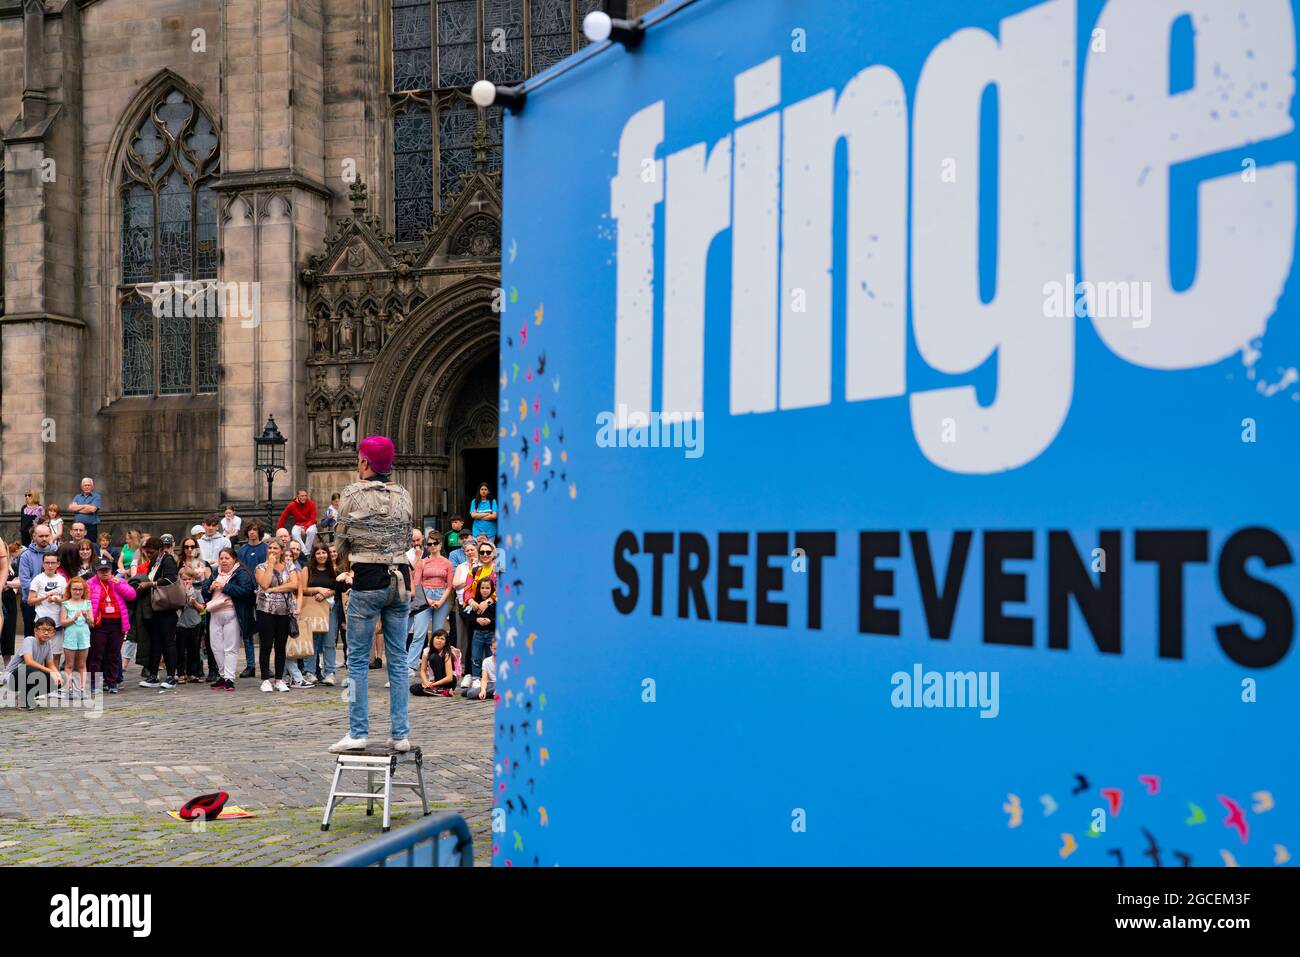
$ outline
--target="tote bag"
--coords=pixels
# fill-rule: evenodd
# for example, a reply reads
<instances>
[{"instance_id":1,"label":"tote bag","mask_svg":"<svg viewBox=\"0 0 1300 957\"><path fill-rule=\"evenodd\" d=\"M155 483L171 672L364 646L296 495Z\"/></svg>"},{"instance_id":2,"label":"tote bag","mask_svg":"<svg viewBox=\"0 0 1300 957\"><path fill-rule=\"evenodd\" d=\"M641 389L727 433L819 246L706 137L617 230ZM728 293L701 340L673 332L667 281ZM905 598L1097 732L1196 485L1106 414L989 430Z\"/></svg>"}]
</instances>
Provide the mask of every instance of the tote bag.
<instances>
[{"instance_id":1,"label":"tote bag","mask_svg":"<svg viewBox=\"0 0 1300 957\"><path fill-rule=\"evenodd\" d=\"M305 633L309 636L313 633L325 633L329 631L331 607L326 601L315 596L308 596L303 599L299 613L300 633Z\"/></svg>"}]
</instances>

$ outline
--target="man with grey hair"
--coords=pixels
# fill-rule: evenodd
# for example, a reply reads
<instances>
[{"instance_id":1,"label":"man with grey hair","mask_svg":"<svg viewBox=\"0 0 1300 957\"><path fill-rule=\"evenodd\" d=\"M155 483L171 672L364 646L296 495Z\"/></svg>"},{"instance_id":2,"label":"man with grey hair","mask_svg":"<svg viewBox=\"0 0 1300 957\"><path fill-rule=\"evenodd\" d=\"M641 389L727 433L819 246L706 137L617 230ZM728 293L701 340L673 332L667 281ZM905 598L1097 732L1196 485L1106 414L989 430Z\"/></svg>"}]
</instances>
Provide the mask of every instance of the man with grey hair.
<instances>
[{"instance_id":1,"label":"man with grey hair","mask_svg":"<svg viewBox=\"0 0 1300 957\"><path fill-rule=\"evenodd\" d=\"M98 532L102 508L102 497L94 488L94 479L85 476L80 483L81 492L76 495L68 506L67 511L75 514L86 526L86 536L93 542L98 542Z\"/></svg>"}]
</instances>

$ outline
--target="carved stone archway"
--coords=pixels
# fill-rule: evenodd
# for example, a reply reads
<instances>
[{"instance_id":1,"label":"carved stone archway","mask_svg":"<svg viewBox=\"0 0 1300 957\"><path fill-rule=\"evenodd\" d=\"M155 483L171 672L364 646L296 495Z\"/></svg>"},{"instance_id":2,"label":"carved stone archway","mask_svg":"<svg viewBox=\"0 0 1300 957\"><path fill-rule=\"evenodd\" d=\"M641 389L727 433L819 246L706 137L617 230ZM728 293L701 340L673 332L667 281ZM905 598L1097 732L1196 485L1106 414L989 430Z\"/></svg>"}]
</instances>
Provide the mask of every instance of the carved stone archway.
<instances>
[{"instance_id":1,"label":"carved stone archway","mask_svg":"<svg viewBox=\"0 0 1300 957\"><path fill-rule=\"evenodd\" d=\"M491 307L495 284L487 277L474 277L444 289L406 318L396 335L389 341L367 377L360 410L360 434L382 434L391 437L398 448L394 477L411 491L417 516L440 514L460 498L459 460L450 440L461 424L454 417L459 397L499 351L499 321ZM481 414L488 415L493 438L497 428L497 408L494 401ZM495 372L488 378L489 386L495 383Z\"/></svg>"},{"instance_id":2,"label":"carved stone archway","mask_svg":"<svg viewBox=\"0 0 1300 957\"><path fill-rule=\"evenodd\" d=\"M479 170L462 179L462 190L419 245L397 244L371 212L365 186L359 180L350 187L351 216L338 219L321 252L311 257L299 276L307 291L304 314L309 384L304 398L311 439L305 455L311 489L321 496L345 486L355 473L356 443L367 434L388 434L398 447L394 477L410 489L418 518L441 517L460 498L461 460L451 441L456 425L454 407L464 394L492 393L490 414L495 425L500 318L492 306L499 298L499 235L500 185L498 174ZM474 375L484 378L483 383L467 383Z\"/></svg>"}]
</instances>

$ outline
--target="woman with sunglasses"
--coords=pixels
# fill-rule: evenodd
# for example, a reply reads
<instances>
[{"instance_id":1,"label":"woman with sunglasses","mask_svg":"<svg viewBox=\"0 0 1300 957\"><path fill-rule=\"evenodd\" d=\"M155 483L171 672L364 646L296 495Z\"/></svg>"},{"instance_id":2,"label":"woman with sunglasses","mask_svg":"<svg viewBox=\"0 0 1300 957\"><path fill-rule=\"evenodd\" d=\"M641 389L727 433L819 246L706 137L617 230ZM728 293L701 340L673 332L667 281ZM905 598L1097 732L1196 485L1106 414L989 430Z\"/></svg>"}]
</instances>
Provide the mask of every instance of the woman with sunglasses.
<instances>
[{"instance_id":1,"label":"woman with sunglasses","mask_svg":"<svg viewBox=\"0 0 1300 957\"><path fill-rule=\"evenodd\" d=\"M182 539L179 569L180 578L187 584L186 605L179 612L176 631L177 651L177 678L182 683L201 683L204 677L201 638L203 633L202 604L198 599L198 590L211 576L211 568L202 559L197 538L192 535Z\"/></svg>"}]
</instances>

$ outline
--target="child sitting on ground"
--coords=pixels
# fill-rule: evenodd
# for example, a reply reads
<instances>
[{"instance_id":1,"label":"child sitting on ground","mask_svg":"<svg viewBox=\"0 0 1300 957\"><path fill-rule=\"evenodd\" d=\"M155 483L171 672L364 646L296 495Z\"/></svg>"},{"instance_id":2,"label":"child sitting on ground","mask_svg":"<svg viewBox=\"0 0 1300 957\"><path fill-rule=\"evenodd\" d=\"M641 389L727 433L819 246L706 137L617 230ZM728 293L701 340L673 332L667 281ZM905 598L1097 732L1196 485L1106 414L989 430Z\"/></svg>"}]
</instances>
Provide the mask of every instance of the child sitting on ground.
<instances>
[{"instance_id":1,"label":"child sitting on ground","mask_svg":"<svg viewBox=\"0 0 1300 957\"><path fill-rule=\"evenodd\" d=\"M451 697L455 679L455 663L448 645L448 633L446 628L440 628L434 632L429 644L422 653L418 683L411 685L410 691L413 696L432 696Z\"/></svg>"}]
</instances>

